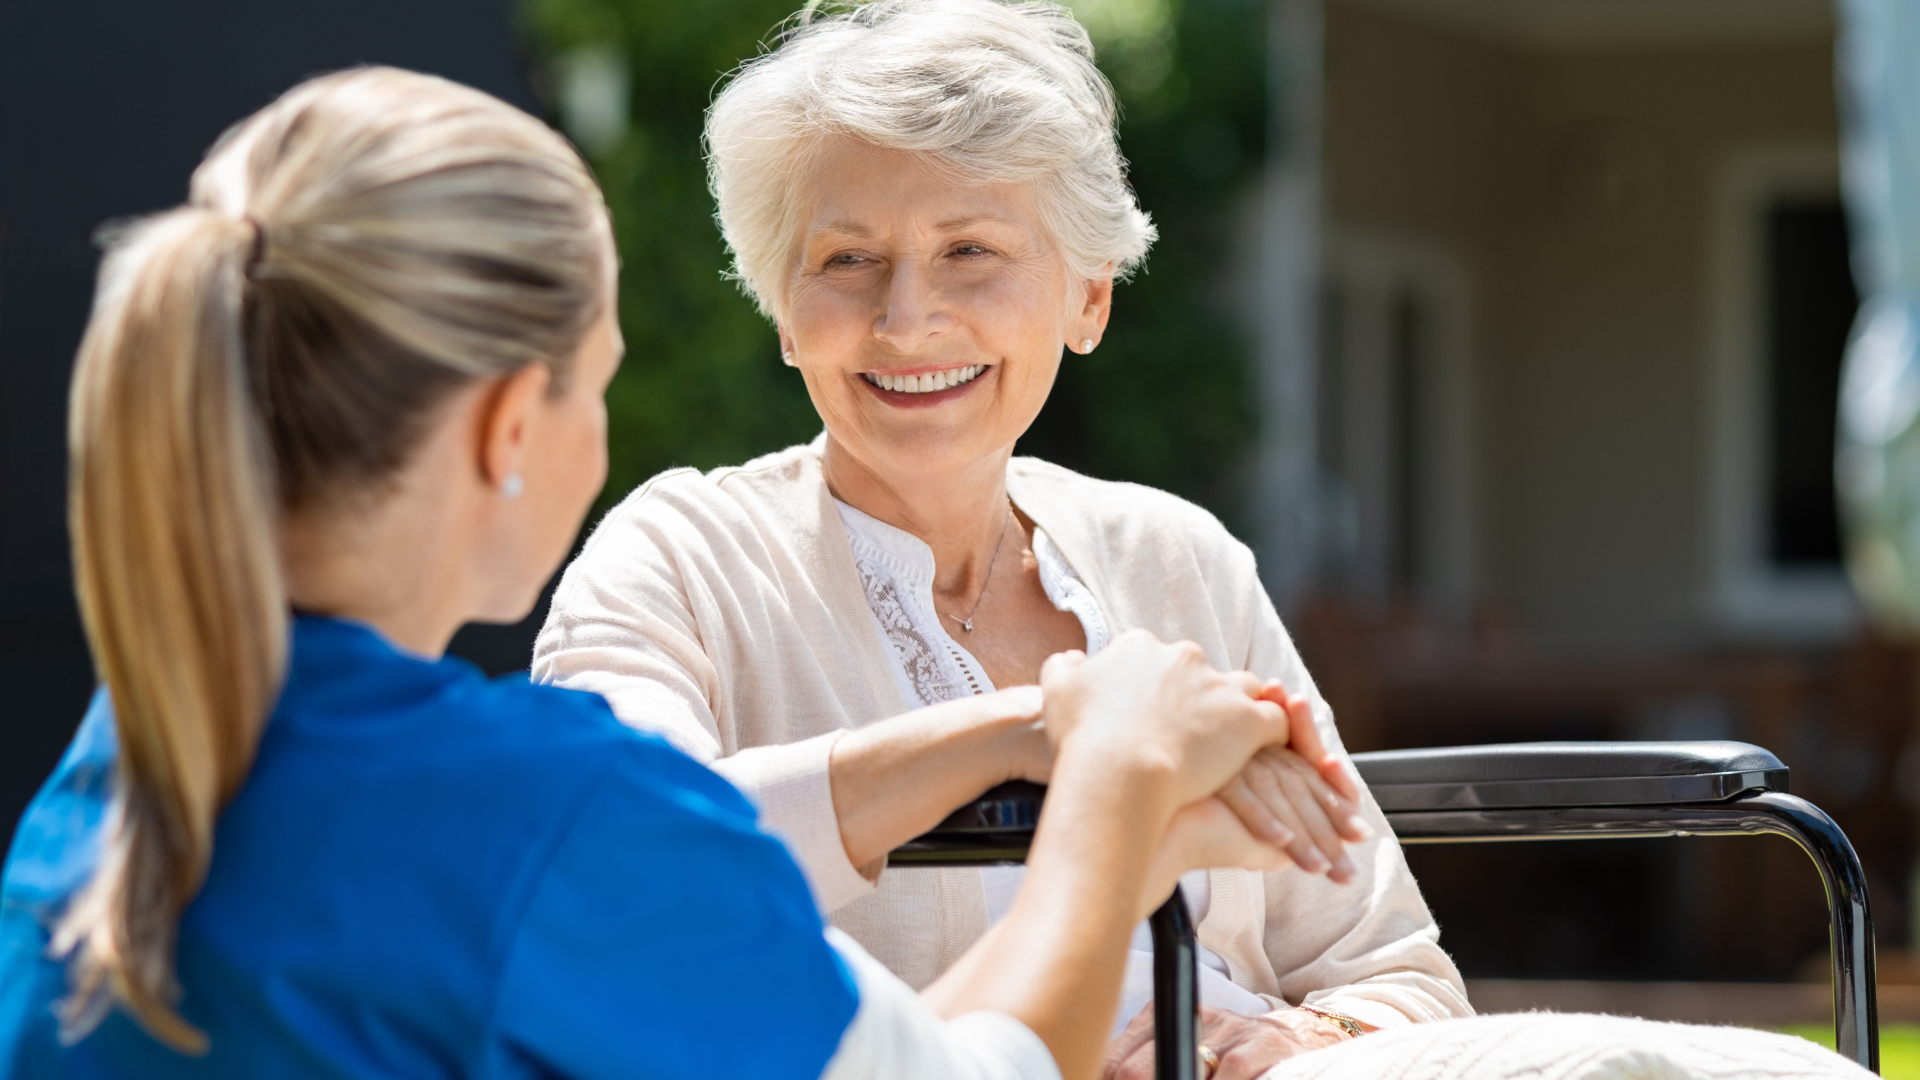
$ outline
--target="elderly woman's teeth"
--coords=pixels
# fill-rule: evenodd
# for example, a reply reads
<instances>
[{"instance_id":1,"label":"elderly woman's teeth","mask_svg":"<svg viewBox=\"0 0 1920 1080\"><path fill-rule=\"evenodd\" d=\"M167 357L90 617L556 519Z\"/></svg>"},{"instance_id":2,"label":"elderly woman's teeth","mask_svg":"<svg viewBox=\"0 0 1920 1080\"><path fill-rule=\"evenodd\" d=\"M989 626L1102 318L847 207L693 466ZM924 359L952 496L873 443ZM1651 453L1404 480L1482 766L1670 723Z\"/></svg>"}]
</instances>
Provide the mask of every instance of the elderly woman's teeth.
<instances>
[{"instance_id":1,"label":"elderly woman's teeth","mask_svg":"<svg viewBox=\"0 0 1920 1080\"><path fill-rule=\"evenodd\" d=\"M988 365L973 365L919 376L897 376L871 372L862 374L868 382L887 390L906 393L928 393L955 387L971 381L984 371Z\"/></svg>"}]
</instances>

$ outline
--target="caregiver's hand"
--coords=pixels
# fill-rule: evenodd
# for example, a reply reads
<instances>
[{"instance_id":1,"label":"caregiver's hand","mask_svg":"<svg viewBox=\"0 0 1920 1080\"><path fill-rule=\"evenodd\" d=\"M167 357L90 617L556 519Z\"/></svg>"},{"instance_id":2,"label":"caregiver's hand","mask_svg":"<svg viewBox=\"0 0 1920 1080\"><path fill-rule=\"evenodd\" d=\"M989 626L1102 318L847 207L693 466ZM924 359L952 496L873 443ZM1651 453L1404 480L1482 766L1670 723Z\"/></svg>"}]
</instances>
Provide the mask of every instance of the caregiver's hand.
<instances>
[{"instance_id":1,"label":"caregiver's hand","mask_svg":"<svg viewBox=\"0 0 1920 1080\"><path fill-rule=\"evenodd\" d=\"M1171 793L1182 808L1208 797L1226 785L1262 747L1285 744L1289 737L1287 716L1282 707L1264 696L1268 686L1249 673L1214 671L1200 647L1190 641L1166 645L1145 630L1134 630L1120 636L1093 660L1078 651L1055 654L1041 669L1046 735L1061 752L1070 741L1080 752L1126 760L1131 767L1158 771L1172 781Z\"/></svg>"},{"instance_id":2,"label":"caregiver's hand","mask_svg":"<svg viewBox=\"0 0 1920 1080\"><path fill-rule=\"evenodd\" d=\"M1285 742L1266 746L1217 793L1256 838L1286 852L1289 862L1312 874L1324 873L1336 883L1350 883L1358 872L1344 845L1369 840L1374 832L1360 815L1358 784L1346 759L1326 746L1313 719L1310 700L1290 695L1278 680L1259 682L1248 673L1213 673L1215 692L1225 685L1240 693L1249 693L1282 709L1288 719ZM1056 684L1086 661L1084 655L1070 651L1048 661ZM1126 694L1141 681L1154 678L1151 671L1135 666L1126 668L1127 678L1108 688ZM1177 695L1190 686L1162 682L1162 708L1173 712ZM1173 648L1187 650L1186 660L1206 664L1197 647L1185 642ZM1193 864L1190 868L1253 865L1243 860ZM1058 721L1049 723L1049 737L1057 740L1061 733ZM1048 684L1048 668L1043 668L1043 688ZM1158 644L1149 634L1143 641Z\"/></svg>"},{"instance_id":3,"label":"caregiver's hand","mask_svg":"<svg viewBox=\"0 0 1920 1080\"><path fill-rule=\"evenodd\" d=\"M1240 818L1217 797L1204 799L1181 810L1171 821L1142 889L1140 915L1143 919L1164 903L1182 874L1190 870L1232 867L1258 871L1279 869L1290 862L1287 853L1255 836Z\"/></svg>"},{"instance_id":4,"label":"caregiver's hand","mask_svg":"<svg viewBox=\"0 0 1920 1080\"><path fill-rule=\"evenodd\" d=\"M1220 1062L1211 1080L1254 1080L1283 1060L1351 1038L1343 1030L1305 1009L1285 1008L1253 1018L1205 1006L1200 1007L1200 1042L1216 1054ZM1110 1045L1103 1080L1153 1080L1155 1069L1152 1007L1144 1008Z\"/></svg>"}]
</instances>

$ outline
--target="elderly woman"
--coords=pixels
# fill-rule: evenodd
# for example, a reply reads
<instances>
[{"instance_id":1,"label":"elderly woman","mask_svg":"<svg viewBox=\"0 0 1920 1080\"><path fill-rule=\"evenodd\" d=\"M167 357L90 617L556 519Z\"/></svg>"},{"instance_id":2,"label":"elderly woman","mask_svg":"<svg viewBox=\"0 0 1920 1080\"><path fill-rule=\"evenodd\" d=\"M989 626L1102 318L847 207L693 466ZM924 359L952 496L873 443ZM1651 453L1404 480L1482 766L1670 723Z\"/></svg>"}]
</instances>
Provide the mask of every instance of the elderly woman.
<instances>
[{"instance_id":1,"label":"elderly woman","mask_svg":"<svg viewBox=\"0 0 1920 1080\"><path fill-rule=\"evenodd\" d=\"M1205 511L1161 491L1091 479L1011 452L1044 404L1065 352L1088 354L1102 342L1118 281L1142 262L1155 232L1128 188L1114 133L1115 105L1084 30L1059 6L971 0L889 0L799 23L777 50L747 64L713 103L706 135L719 217L742 283L777 326L783 360L798 369L826 428L816 441L714 473L670 470L633 493L604 520L562 582L534 655L536 679L602 694L625 721L657 731L752 794L768 826L787 840L830 919L914 987L930 984L1010 908L1021 870L883 870L888 852L995 782L1048 775L1047 741L1034 728L1042 661L1061 650L1097 651L1129 628L1196 642L1216 669L1249 671L1310 702L1321 741L1339 747L1332 720L1260 583L1252 554ZM1324 771L1357 801L1343 800L1299 754L1268 750L1226 795L1248 825L1289 852L1294 866L1265 874L1222 869L1187 878L1200 929L1209 1050L1249 1076L1287 1055L1380 1028L1470 1014L1460 980L1382 815L1339 762ZM1147 1002L1150 964L1134 963L1120 1024ZM1116 1059L1143 1054L1149 1026L1139 1022L1116 1046Z\"/></svg>"}]
</instances>

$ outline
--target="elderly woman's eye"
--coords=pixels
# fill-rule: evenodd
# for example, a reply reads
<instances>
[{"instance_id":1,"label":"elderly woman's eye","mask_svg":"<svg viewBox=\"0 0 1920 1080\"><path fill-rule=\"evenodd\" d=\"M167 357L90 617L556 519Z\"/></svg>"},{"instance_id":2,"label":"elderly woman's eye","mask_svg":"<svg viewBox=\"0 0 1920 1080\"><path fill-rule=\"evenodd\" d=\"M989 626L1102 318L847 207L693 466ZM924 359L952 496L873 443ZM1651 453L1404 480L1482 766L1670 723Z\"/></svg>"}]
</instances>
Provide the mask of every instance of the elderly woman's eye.
<instances>
[{"instance_id":1,"label":"elderly woman's eye","mask_svg":"<svg viewBox=\"0 0 1920 1080\"><path fill-rule=\"evenodd\" d=\"M831 256L827 261L828 266L847 266L856 265L865 261L863 257L855 253L845 252Z\"/></svg>"},{"instance_id":2,"label":"elderly woman's eye","mask_svg":"<svg viewBox=\"0 0 1920 1080\"><path fill-rule=\"evenodd\" d=\"M984 246L976 244L962 244L957 246L952 250L955 255L970 256L987 254L987 250Z\"/></svg>"}]
</instances>

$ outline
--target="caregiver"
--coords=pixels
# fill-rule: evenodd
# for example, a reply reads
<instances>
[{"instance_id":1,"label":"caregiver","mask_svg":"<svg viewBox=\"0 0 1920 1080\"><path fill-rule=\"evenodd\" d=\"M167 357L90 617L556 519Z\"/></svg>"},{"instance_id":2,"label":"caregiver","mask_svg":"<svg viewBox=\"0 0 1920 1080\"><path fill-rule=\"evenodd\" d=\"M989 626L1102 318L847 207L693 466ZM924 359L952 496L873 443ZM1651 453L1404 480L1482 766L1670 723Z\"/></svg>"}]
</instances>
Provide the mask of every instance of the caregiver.
<instances>
[{"instance_id":1,"label":"caregiver","mask_svg":"<svg viewBox=\"0 0 1920 1080\"><path fill-rule=\"evenodd\" d=\"M1130 628L1199 643L1215 668L1249 670L1312 705L1320 741L1338 751L1333 722L1259 581L1251 553L1205 511L1161 491L1100 481L1011 453L1046 401L1064 353L1090 353L1103 339L1118 280L1142 262L1154 232L1124 179L1112 95L1081 26L1060 6L975 0L890 0L799 20L777 49L746 64L713 102L707 128L712 186L740 280L776 325L784 359L797 369L826 428L820 439L729 469L662 473L610 512L564 577L535 651L535 678L604 695L621 720L662 734L748 791L795 854L830 918L912 986L929 985L1010 909L1021 869L883 870L887 853L995 782L1048 776L1049 745L1030 730L1039 695L1003 689L1036 683L1046 656L1072 648L1097 653ZM1228 1075L1254 1075L1279 1058L1367 1030L1469 1014L1461 983L1385 820L1337 756L1328 761L1271 749L1225 793L1236 811L1296 865L1263 875L1223 869L1186 882L1199 919L1203 1002L1229 1012L1209 1015L1208 1044L1229 1058ZM1119 1023L1144 1010L1151 983L1143 931ZM1118 1050L1145 1054L1139 1037Z\"/></svg>"},{"instance_id":2,"label":"caregiver","mask_svg":"<svg viewBox=\"0 0 1920 1080\"><path fill-rule=\"evenodd\" d=\"M175 1077L1090 1077L1098 1070L1131 928L1189 866L1281 862L1210 795L1264 746L1286 738L1289 719L1253 675L1215 673L1198 650L1131 634L1099 657L1058 656L1041 673L1054 783L1014 912L922 1000L820 919L800 872L736 789L664 743L620 725L593 695L484 677L442 652L462 622L522 618L561 559L606 472L602 394L620 359L610 232L602 198L574 151L540 122L472 89L391 69L363 69L305 83L225 135L193 177L189 204L122 229L108 254L75 374L71 418L73 562L95 663L106 681L68 754L20 822L0 885L0 1077ZM742 1027L741 987L781 990Z\"/></svg>"}]
</instances>

